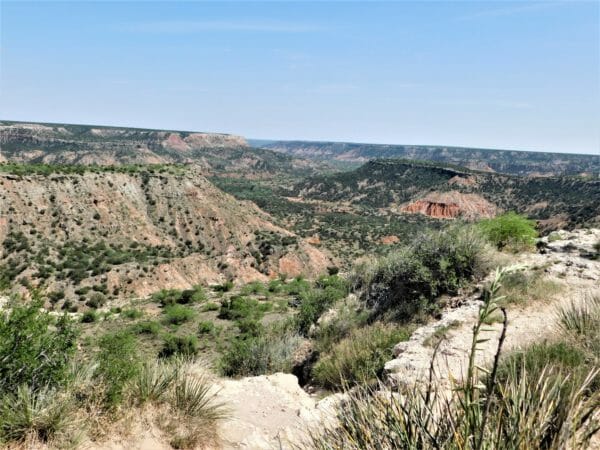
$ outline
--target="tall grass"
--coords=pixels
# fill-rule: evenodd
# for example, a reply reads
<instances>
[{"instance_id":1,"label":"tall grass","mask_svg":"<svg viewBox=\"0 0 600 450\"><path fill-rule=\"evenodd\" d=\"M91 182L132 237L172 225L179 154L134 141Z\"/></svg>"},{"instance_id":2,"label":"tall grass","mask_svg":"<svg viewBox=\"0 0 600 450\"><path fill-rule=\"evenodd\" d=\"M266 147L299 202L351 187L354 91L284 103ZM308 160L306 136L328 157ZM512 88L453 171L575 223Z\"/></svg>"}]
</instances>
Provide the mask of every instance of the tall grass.
<instances>
[{"instance_id":1,"label":"tall grass","mask_svg":"<svg viewBox=\"0 0 600 450\"><path fill-rule=\"evenodd\" d=\"M599 430L594 414L600 402L600 392L592 387L594 378L598 375L598 368L592 368L578 381L575 389L564 388L571 382L569 374L555 369L550 363L531 373L524 362L509 364L505 373L499 377L500 358L507 327L507 314L498 306L500 285L505 272L497 272L496 277L485 297L474 330L468 367L464 381L450 391L443 389L433 378L433 360L431 366L429 383L424 388L401 392L384 388L361 388L348 392L346 400L340 404L336 422L326 424L313 432L309 446L318 449L508 449L547 449L586 448L593 434ZM499 312L503 315L503 328L492 367L488 369L477 366L475 360L480 344L487 341L485 323L489 316Z\"/></svg>"},{"instance_id":2,"label":"tall grass","mask_svg":"<svg viewBox=\"0 0 600 450\"><path fill-rule=\"evenodd\" d=\"M399 342L408 339L409 335L407 330L397 325L377 323L352 331L348 336L332 346L330 350L323 354L313 369L314 382L330 389L341 389L348 386L354 386L361 383L370 384L376 382L381 375L386 361L391 360L393 346Z\"/></svg>"}]
</instances>

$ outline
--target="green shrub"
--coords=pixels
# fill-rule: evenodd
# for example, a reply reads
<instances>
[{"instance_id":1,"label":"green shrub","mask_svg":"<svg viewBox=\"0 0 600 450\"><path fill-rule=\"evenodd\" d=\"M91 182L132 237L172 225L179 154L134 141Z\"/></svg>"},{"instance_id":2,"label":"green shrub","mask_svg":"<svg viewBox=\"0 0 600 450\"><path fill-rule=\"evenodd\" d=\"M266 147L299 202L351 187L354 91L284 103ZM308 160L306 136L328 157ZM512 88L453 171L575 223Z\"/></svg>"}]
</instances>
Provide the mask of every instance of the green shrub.
<instances>
[{"instance_id":1,"label":"green shrub","mask_svg":"<svg viewBox=\"0 0 600 450\"><path fill-rule=\"evenodd\" d=\"M98 313L93 310L89 310L84 312L81 318L81 322L84 323L92 323L97 321L99 317Z\"/></svg>"},{"instance_id":2,"label":"green shrub","mask_svg":"<svg viewBox=\"0 0 600 450\"><path fill-rule=\"evenodd\" d=\"M281 329L271 328L257 336L235 339L221 357L220 364L221 373L226 376L253 376L278 372L290 372L293 356L302 339L298 334L288 329Z\"/></svg>"},{"instance_id":3,"label":"green shrub","mask_svg":"<svg viewBox=\"0 0 600 450\"><path fill-rule=\"evenodd\" d=\"M481 220L478 226L492 243L500 249L507 249L515 251L532 248L535 244L535 240L538 234L535 228L535 222L513 212L509 212L491 219Z\"/></svg>"},{"instance_id":4,"label":"green shrub","mask_svg":"<svg viewBox=\"0 0 600 450\"><path fill-rule=\"evenodd\" d=\"M201 310L204 312L212 311L216 311L220 310L221 306L221 305L218 304L213 302L209 302L203 305Z\"/></svg>"},{"instance_id":5,"label":"green shrub","mask_svg":"<svg viewBox=\"0 0 600 450\"><path fill-rule=\"evenodd\" d=\"M106 298L103 294L99 292L95 292L85 303L88 307L96 309L103 306L106 302Z\"/></svg>"},{"instance_id":6,"label":"green shrub","mask_svg":"<svg viewBox=\"0 0 600 450\"><path fill-rule=\"evenodd\" d=\"M217 285L213 286L213 290L217 292L228 292L232 290L234 286L233 282L231 281L227 281L221 285Z\"/></svg>"},{"instance_id":7,"label":"green shrub","mask_svg":"<svg viewBox=\"0 0 600 450\"><path fill-rule=\"evenodd\" d=\"M163 346L158 357L165 358L177 355L188 356L195 355L198 351L199 346L197 337L192 335L188 336L182 336L166 335Z\"/></svg>"},{"instance_id":8,"label":"green shrub","mask_svg":"<svg viewBox=\"0 0 600 450\"><path fill-rule=\"evenodd\" d=\"M138 374L141 369L142 364L138 350L135 337L131 334L125 331L115 332L102 337L99 343L100 350L96 358L98 364L97 373L106 384L105 399L109 407L113 407L119 404L123 399L123 392L126 385L130 380Z\"/></svg>"},{"instance_id":9,"label":"green shrub","mask_svg":"<svg viewBox=\"0 0 600 450\"><path fill-rule=\"evenodd\" d=\"M132 320L138 319L142 317L144 315L143 311L140 310L135 308L130 308L132 309L126 309L121 311L120 315L125 318Z\"/></svg>"},{"instance_id":10,"label":"green shrub","mask_svg":"<svg viewBox=\"0 0 600 450\"><path fill-rule=\"evenodd\" d=\"M132 333L137 334L146 334L155 335L160 334L161 326L158 322L154 321L142 321L132 325L130 329Z\"/></svg>"},{"instance_id":11,"label":"green shrub","mask_svg":"<svg viewBox=\"0 0 600 450\"><path fill-rule=\"evenodd\" d=\"M260 294L264 294L267 292L267 288L264 285L264 284L258 281L257 281L246 284L243 288L242 286L241 293L243 295L249 295L253 294L255 295Z\"/></svg>"},{"instance_id":12,"label":"green shrub","mask_svg":"<svg viewBox=\"0 0 600 450\"><path fill-rule=\"evenodd\" d=\"M201 334L213 334L215 330L215 326L213 322L211 321L200 321L198 327L198 333Z\"/></svg>"},{"instance_id":13,"label":"green shrub","mask_svg":"<svg viewBox=\"0 0 600 450\"><path fill-rule=\"evenodd\" d=\"M319 318L325 311L337 301L346 296L346 290L341 290L333 286L328 286L324 288L316 288L303 291L300 295L300 304L296 319L297 326L301 333L307 334L310 328Z\"/></svg>"},{"instance_id":14,"label":"green shrub","mask_svg":"<svg viewBox=\"0 0 600 450\"><path fill-rule=\"evenodd\" d=\"M334 389L340 389L346 386L353 386L361 383L368 384L372 383L380 377L385 363L393 358L392 349L397 343L407 340L409 336L407 330L396 325L386 325L379 322L372 325L352 331L350 335L331 347L329 351L323 354L315 366L313 372L314 378L317 383L327 388Z\"/></svg>"},{"instance_id":15,"label":"green shrub","mask_svg":"<svg viewBox=\"0 0 600 450\"><path fill-rule=\"evenodd\" d=\"M63 385L67 381L69 365L75 352L77 335L72 323L65 314L57 320L46 311L39 309L43 306L41 300L36 300L26 305L11 303L9 311L0 311L0 394L7 392L15 392L20 385L27 385L35 391L43 387L55 387Z\"/></svg>"},{"instance_id":16,"label":"green shrub","mask_svg":"<svg viewBox=\"0 0 600 450\"><path fill-rule=\"evenodd\" d=\"M202 420L216 420L224 417L225 410L221 404L215 402L216 394L212 391L212 387L205 378L199 377L186 376L179 379L174 389L174 394L172 399L172 403L178 410L191 417Z\"/></svg>"},{"instance_id":17,"label":"green shrub","mask_svg":"<svg viewBox=\"0 0 600 450\"><path fill-rule=\"evenodd\" d=\"M538 301L548 301L562 289L562 285L548 278L544 277L542 272L535 272L518 271L505 275L500 292L505 298L500 302L503 304L527 304Z\"/></svg>"},{"instance_id":18,"label":"green shrub","mask_svg":"<svg viewBox=\"0 0 600 450\"><path fill-rule=\"evenodd\" d=\"M249 318L238 320L237 325L242 336L247 337L258 337L264 333L264 327L261 322L255 319Z\"/></svg>"},{"instance_id":19,"label":"green shrub","mask_svg":"<svg viewBox=\"0 0 600 450\"><path fill-rule=\"evenodd\" d=\"M388 313L396 320L409 321L419 314L434 312L437 308L436 299L443 294L456 294L461 286L475 278L482 277L489 269L490 262L489 247L479 232L473 227L455 226L439 231L429 231L415 237L410 244L392 251L390 254L375 261L368 261L356 266L351 276L351 282L361 295L376 316Z\"/></svg>"},{"instance_id":20,"label":"green shrub","mask_svg":"<svg viewBox=\"0 0 600 450\"><path fill-rule=\"evenodd\" d=\"M170 324L179 325L183 323L193 319L195 316L195 311L188 307L182 305L176 304L174 305L168 306L164 309L165 321Z\"/></svg>"},{"instance_id":21,"label":"green shrub","mask_svg":"<svg viewBox=\"0 0 600 450\"><path fill-rule=\"evenodd\" d=\"M259 320L263 317L264 313L272 308L271 303L262 302L243 296L234 296L229 299L224 301L221 306L218 318L229 320L252 319Z\"/></svg>"}]
</instances>

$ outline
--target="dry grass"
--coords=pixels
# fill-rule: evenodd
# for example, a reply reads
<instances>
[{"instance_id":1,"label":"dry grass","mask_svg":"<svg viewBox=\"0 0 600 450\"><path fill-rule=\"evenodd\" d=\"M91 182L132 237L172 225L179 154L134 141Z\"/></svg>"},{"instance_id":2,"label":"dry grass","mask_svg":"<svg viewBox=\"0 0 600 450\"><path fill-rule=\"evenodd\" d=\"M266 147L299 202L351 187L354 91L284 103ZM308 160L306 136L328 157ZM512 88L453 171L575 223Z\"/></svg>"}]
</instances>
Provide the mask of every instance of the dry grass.
<instances>
[{"instance_id":1,"label":"dry grass","mask_svg":"<svg viewBox=\"0 0 600 450\"><path fill-rule=\"evenodd\" d=\"M502 282L502 286L499 292L504 298L499 303L503 305L519 305L524 306L536 302L545 302L562 291L564 285L545 276L539 271L533 271L527 272L523 270L508 274Z\"/></svg>"}]
</instances>

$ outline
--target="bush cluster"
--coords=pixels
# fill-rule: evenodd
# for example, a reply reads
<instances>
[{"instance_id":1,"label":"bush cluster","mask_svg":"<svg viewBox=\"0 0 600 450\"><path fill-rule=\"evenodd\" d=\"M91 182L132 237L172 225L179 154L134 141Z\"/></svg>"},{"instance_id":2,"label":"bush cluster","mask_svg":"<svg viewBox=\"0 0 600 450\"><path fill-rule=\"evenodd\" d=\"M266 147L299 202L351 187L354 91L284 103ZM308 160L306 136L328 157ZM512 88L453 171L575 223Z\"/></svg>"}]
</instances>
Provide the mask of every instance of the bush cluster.
<instances>
[{"instance_id":1,"label":"bush cluster","mask_svg":"<svg viewBox=\"0 0 600 450\"><path fill-rule=\"evenodd\" d=\"M368 306L373 308L375 316L386 314L397 320L408 321L421 313L433 312L437 307L435 300L442 294L456 294L460 288L469 281L486 274L490 264L487 243L476 228L464 226L454 226L441 231L429 231L416 237L411 244L406 245L375 261L368 261L357 266L351 277L352 284L360 291Z\"/></svg>"}]
</instances>

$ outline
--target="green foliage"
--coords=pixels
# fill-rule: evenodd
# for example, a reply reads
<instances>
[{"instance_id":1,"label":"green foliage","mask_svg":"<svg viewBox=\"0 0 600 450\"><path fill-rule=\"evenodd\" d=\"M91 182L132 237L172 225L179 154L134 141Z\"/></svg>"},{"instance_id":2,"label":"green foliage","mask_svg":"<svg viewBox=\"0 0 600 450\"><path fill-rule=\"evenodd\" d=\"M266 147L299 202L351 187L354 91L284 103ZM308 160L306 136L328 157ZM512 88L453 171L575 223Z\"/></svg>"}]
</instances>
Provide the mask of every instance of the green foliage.
<instances>
[{"instance_id":1,"label":"green foliage","mask_svg":"<svg viewBox=\"0 0 600 450\"><path fill-rule=\"evenodd\" d=\"M437 308L436 299L443 294L455 294L461 286L475 278L481 277L488 269L490 263L487 255L487 244L475 228L464 226L454 226L441 231L428 231L414 238L411 243L390 252L387 256L374 261L368 261L356 266L351 277L352 284L360 291L368 306L374 309L374 315L389 314L395 319L408 321L420 314L432 312Z\"/></svg>"},{"instance_id":2,"label":"green foliage","mask_svg":"<svg viewBox=\"0 0 600 450\"><path fill-rule=\"evenodd\" d=\"M129 309L125 309L120 312L121 316L128 319L133 320L141 318L144 314L141 310L135 308L131 308Z\"/></svg>"},{"instance_id":3,"label":"green foliage","mask_svg":"<svg viewBox=\"0 0 600 450\"><path fill-rule=\"evenodd\" d=\"M74 407L72 400L69 396L45 386L37 390L25 384L18 386L14 392L7 393L0 397L0 443L17 442L22 442L33 437L43 442L47 442L51 438L62 432L75 420Z\"/></svg>"},{"instance_id":4,"label":"green foliage","mask_svg":"<svg viewBox=\"0 0 600 450\"><path fill-rule=\"evenodd\" d=\"M513 212L509 212L491 219L482 220L478 223L479 227L489 240L500 249L508 249L514 251L531 248L535 245L535 240L538 234L535 228L535 222Z\"/></svg>"},{"instance_id":5,"label":"green foliage","mask_svg":"<svg viewBox=\"0 0 600 450\"><path fill-rule=\"evenodd\" d=\"M168 289L164 289L153 294L152 296L152 300L159 302L163 307L178 304L184 304L199 303L206 300L206 294L202 286L198 285L191 289L186 290Z\"/></svg>"},{"instance_id":6,"label":"green foliage","mask_svg":"<svg viewBox=\"0 0 600 450\"><path fill-rule=\"evenodd\" d=\"M77 332L66 314L56 319L47 312L41 309L42 304L41 300L35 300L26 305L14 302L9 310L0 312L0 393L15 392L20 385L25 385L36 391L45 386L56 387L63 385L67 381L68 367L75 353Z\"/></svg>"},{"instance_id":7,"label":"green foliage","mask_svg":"<svg viewBox=\"0 0 600 450\"><path fill-rule=\"evenodd\" d=\"M263 316L265 312L269 311L272 307L271 303L261 302L254 299L243 296L234 296L229 299L224 301L221 306L219 314L219 318L229 320L252 319L260 320Z\"/></svg>"},{"instance_id":8,"label":"green foliage","mask_svg":"<svg viewBox=\"0 0 600 450\"><path fill-rule=\"evenodd\" d=\"M195 311L188 307L182 305L174 304L165 308L163 312L165 316L165 322L175 325L180 325L183 323L193 319L196 315Z\"/></svg>"},{"instance_id":9,"label":"green foliage","mask_svg":"<svg viewBox=\"0 0 600 450\"><path fill-rule=\"evenodd\" d=\"M326 282L322 279L316 283L316 286L322 286L302 292L300 295L300 304L296 319L297 326L301 333L307 334L310 328L328 308L332 306L337 301L343 298L347 295L347 286L343 280L335 276L336 281L329 280L334 277L327 277Z\"/></svg>"},{"instance_id":10,"label":"green foliage","mask_svg":"<svg viewBox=\"0 0 600 450\"><path fill-rule=\"evenodd\" d=\"M105 401L109 407L117 406L123 399L123 392L126 385L130 380L138 374L141 369L142 363L137 347L137 341L133 335L125 331L118 332L104 335L99 342L99 346L100 350L96 357L98 365L97 374L104 382L106 386L106 396Z\"/></svg>"},{"instance_id":11,"label":"green foliage","mask_svg":"<svg viewBox=\"0 0 600 450\"><path fill-rule=\"evenodd\" d=\"M142 321L135 324L130 327L131 332L135 334L141 334L158 335L161 330L161 326L158 322L154 321Z\"/></svg>"},{"instance_id":12,"label":"green foliage","mask_svg":"<svg viewBox=\"0 0 600 450\"><path fill-rule=\"evenodd\" d=\"M351 331L349 335L336 344L320 358L313 370L314 380L319 384L330 389L340 389L360 384L371 384L380 377L385 363L393 357L392 350L394 345L409 338L407 330L395 325L387 325L377 322L375 324Z\"/></svg>"},{"instance_id":13,"label":"green foliage","mask_svg":"<svg viewBox=\"0 0 600 450\"><path fill-rule=\"evenodd\" d=\"M246 284L244 287L243 286L240 292L243 295L252 295L252 294L256 295L263 294L263 295L267 293L267 289L264 284L258 281L257 281Z\"/></svg>"},{"instance_id":14,"label":"green foliage","mask_svg":"<svg viewBox=\"0 0 600 450\"><path fill-rule=\"evenodd\" d=\"M406 448L433 449L489 449L512 450L517 448L558 450L565 448L586 448L597 429L595 414L600 397L598 391L592 389L593 378L599 373L596 368L577 378L573 389L567 387L572 381L570 374L557 371L553 363L570 367L578 362L577 357L571 357L569 348L559 345L548 347L538 347L516 364L508 364L503 371L498 365L508 321L503 310L503 328L493 365L488 372L476 365L478 344L486 341L484 323L488 317L498 311L497 295L503 272L498 272L494 282L486 293L474 328L468 366L462 382L450 391L431 381L421 389L409 389L397 394L382 395L382 386L352 389L338 406L336 422L320 425L312 434L311 448L323 449Z\"/></svg>"},{"instance_id":15,"label":"green foliage","mask_svg":"<svg viewBox=\"0 0 600 450\"><path fill-rule=\"evenodd\" d=\"M500 292L504 297L501 302L503 305L510 304L519 304L526 305L538 301L548 301L562 289L562 285L544 276L542 271L533 271L529 272L523 271L515 271L505 276Z\"/></svg>"},{"instance_id":16,"label":"green foliage","mask_svg":"<svg viewBox=\"0 0 600 450\"><path fill-rule=\"evenodd\" d=\"M92 323L97 321L99 317L98 313L93 310L89 310L84 312L81 318L81 322L84 323Z\"/></svg>"},{"instance_id":17,"label":"green foliage","mask_svg":"<svg viewBox=\"0 0 600 450\"><path fill-rule=\"evenodd\" d=\"M145 362L141 367L139 371L132 379L128 387L131 400L138 405L142 405L148 402L158 403L165 400L168 394L170 389L177 379L179 375L179 367L175 364L169 362L159 361L154 361L150 362Z\"/></svg>"},{"instance_id":18,"label":"green foliage","mask_svg":"<svg viewBox=\"0 0 600 450\"><path fill-rule=\"evenodd\" d=\"M165 337L162 349L159 354L159 357L165 358L178 355L187 356L195 355L198 351L199 346L197 337L193 335L185 336L175 336L170 334Z\"/></svg>"},{"instance_id":19,"label":"green foliage","mask_svg":"<svg viewBox=\"0 0 600 450\"><path fill-rule=\"evenodd\" d=\"M232 281L227 281L222 284L213 286L213 290L216 292L228 292L232 290L234 286L234 285Z\"/></svg>"},{"instance_id":20,"label":"green foliage","mask_svg":"<svg viewBox=\"0 0 600 450\"><path fill-rule=\"evenodd\" d=\"M292 330L286 327L279 328L271 327L261 332L257 335L246 334L234 340L229 347L223 354L220 363L221 373L226 376L252 376L277 372L287 372L291 371L292 358L294 353L301 341L301 337Z\"/></svg>"},{"instance_id":21,"label":"green foliage","mask_svg":"<svg viewBox=\"0 0 600 450\"><path fill-rule=\"evenodd\" d=\"M215 331L215 326L213 322L211 321L200 321L198 325L198 333L202 335L203 334L213 334Z\"/></svg>"}]
</instances>

